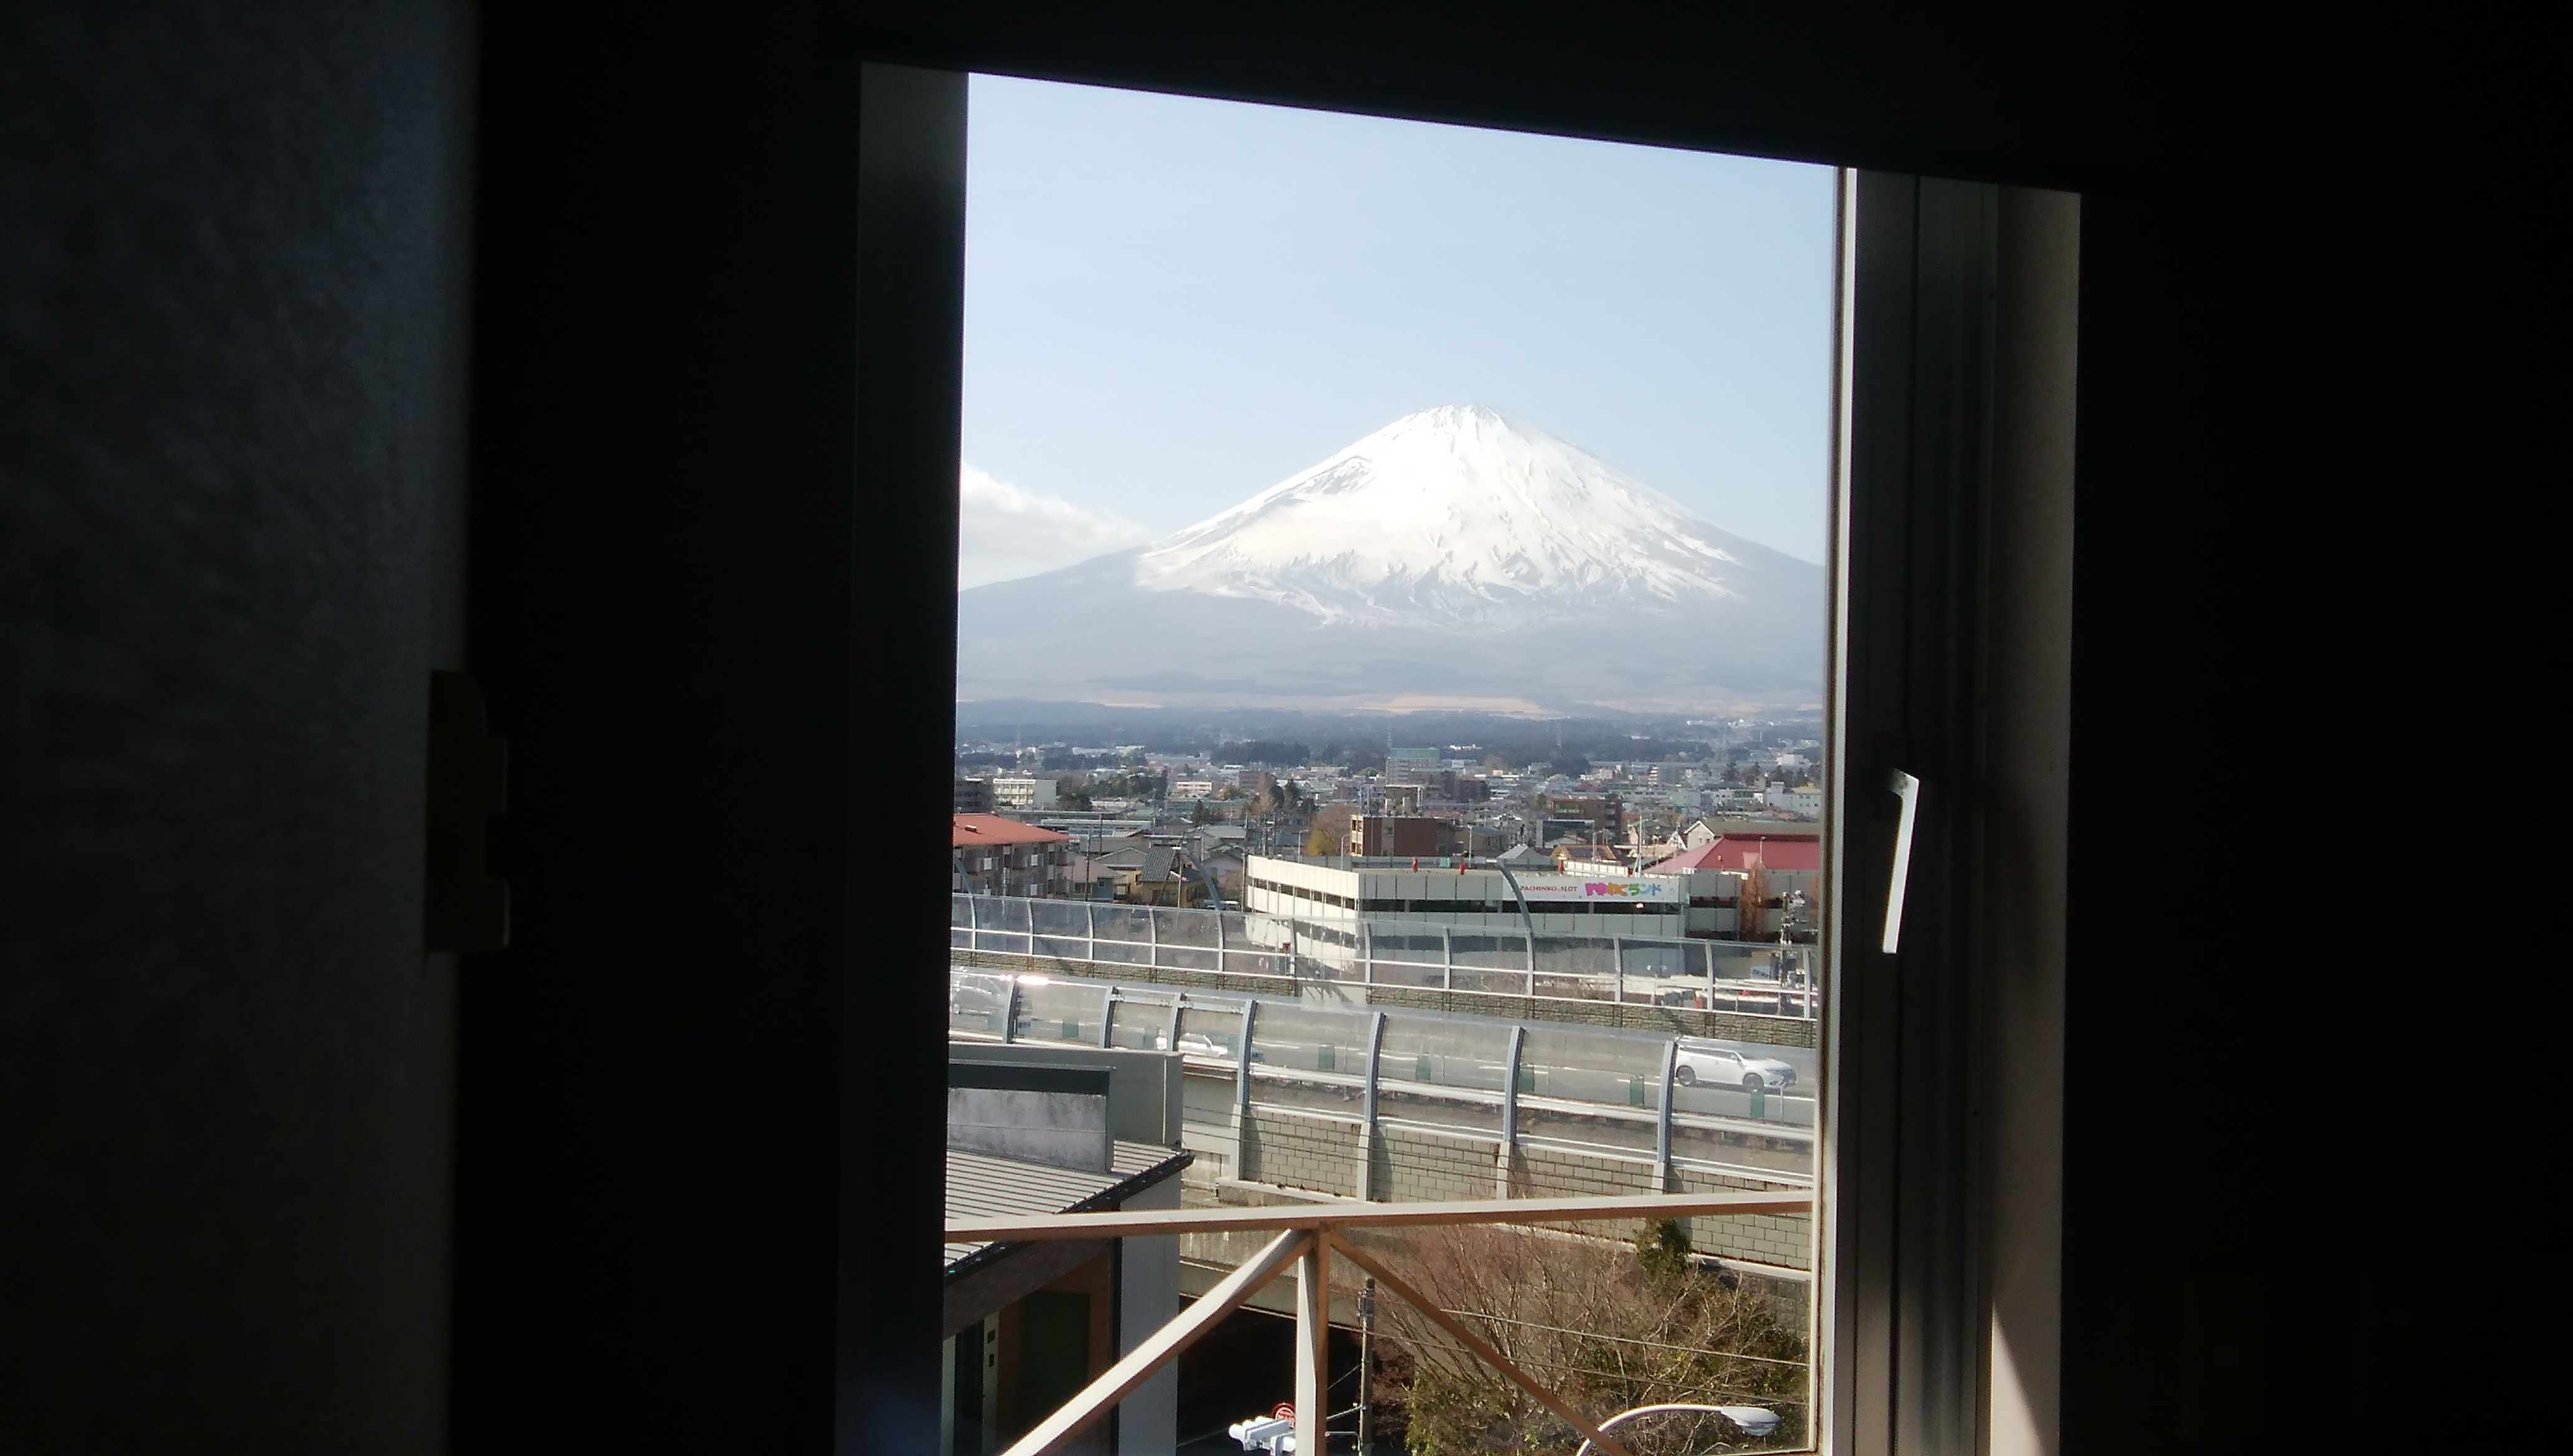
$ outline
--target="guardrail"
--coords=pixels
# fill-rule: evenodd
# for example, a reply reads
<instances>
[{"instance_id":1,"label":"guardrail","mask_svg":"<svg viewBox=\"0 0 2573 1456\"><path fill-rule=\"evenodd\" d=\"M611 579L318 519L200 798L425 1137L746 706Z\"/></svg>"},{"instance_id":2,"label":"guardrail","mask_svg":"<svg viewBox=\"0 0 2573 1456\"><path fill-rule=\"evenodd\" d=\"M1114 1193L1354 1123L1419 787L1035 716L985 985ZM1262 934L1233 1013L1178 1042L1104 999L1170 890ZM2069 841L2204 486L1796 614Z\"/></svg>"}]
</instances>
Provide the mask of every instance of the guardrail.
<instances>
[{"instance_id":1,"label":"guardrail","mask_svg":"<svg viewBox=\"0 0 2573 1456\"><path fill-rule=\"evenodd\" d=\"M1759 1181L1811 1183L1820 1065L1811 1049L1689 1037L1638 1029L1478 1018L1424 1010L1321 1004L1306 1000L950 967L949 1034L953 1039L1183 1053L1194 1070L1234 1081L1230 1109L1192 1100L1191 1123L1210 1136L1235 1138L1255 1111L1351 1125L1354 1166L1308 1189L1378 1197L1379 1129L1408 1128L1496 1151L1495 1178L1506 1177L1511 1149L1548 1147L1650 1168L1655 1186L1666 1188L1682 1168ZM1399 1185L1404 1171L1386 1162L1382 1172Z\"/></svg>"},{"instance_id":2,"label":"guardrail","mask_svg":"<svg viewBox=\"0 0 2573 1456\"><path fill-rule=\"evenodd\" d=\"M1102 976L1169 971L1208 973L1285 987L1319 982L1495 997L1686 1008L1799 1021L1820 1019L1820 958L1814 946L1636 936L1528 935L1521 931L1386 920L1321 923L1251 913L957 894L951 895L951 949L1027 957Z\"/></svg>"}]
</instances>

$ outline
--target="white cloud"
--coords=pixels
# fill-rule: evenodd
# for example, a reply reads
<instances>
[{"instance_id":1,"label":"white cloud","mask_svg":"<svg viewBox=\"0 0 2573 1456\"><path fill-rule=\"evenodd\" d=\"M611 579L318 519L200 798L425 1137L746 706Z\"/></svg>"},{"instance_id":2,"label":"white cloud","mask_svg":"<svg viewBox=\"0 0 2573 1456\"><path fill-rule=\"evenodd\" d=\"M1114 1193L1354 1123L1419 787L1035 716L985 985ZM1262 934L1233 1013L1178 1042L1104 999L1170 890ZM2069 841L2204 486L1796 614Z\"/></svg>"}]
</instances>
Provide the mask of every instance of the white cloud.
<instances>
[{"instance_id":1,"label":"white cloud","mask_svg":"<svg viewBox=\"0 0 2573 1456\"><path fill-rule=\"evenodd\" d=\"M1111 513L1091 511L1058 497L1041 494L1002 480L967 462L961 469L959 589L1045 572L1146 541L1150 534L1141 524Z\"/></svg>"}]
</instances>

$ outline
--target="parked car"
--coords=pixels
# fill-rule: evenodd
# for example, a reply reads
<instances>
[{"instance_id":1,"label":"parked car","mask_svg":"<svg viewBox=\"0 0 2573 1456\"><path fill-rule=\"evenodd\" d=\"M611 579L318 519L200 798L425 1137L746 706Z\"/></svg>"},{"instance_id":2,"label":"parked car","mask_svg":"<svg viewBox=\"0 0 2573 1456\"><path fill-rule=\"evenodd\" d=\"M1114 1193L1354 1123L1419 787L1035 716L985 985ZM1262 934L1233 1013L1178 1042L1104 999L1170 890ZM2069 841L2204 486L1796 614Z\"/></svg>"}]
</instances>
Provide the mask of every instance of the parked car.
<instances>
[{"instance_id":1,"label":"parked car","mask_svg":"<svg viewBox=\"0 0 2573 1456\"><path fill-rule=\"evenodd\" d=\"M1705 1086L1739 1087L1745 1091L1780 1091L1794 1083L1795 1071L1788 1063L1760 1057L1711 1043L1682 1040L1678 1048L1673 1079L1682 1087Z\"/></svg>"}]
</instances>

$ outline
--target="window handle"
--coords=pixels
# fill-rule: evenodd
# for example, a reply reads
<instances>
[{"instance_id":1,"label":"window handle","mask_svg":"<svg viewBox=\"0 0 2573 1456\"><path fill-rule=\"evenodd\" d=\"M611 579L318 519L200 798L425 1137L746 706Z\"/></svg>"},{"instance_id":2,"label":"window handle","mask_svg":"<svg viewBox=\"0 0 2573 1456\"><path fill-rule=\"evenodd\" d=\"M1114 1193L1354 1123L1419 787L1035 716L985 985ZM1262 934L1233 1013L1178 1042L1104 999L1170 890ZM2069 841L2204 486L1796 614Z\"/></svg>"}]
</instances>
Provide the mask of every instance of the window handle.
<instances>
[{"instance_id":1,"label":"window handle","mask_svg":"<svg viewBox=\"0 0 2573 1456\"><path fill-rule=\"evenodd\" d=\"M1898 953L1921 779L1899 770L1892 774L1889 788L1902 802L1896 834L1882 940L1882 952L1891 955Z\"/></svg>"}]
</instances>

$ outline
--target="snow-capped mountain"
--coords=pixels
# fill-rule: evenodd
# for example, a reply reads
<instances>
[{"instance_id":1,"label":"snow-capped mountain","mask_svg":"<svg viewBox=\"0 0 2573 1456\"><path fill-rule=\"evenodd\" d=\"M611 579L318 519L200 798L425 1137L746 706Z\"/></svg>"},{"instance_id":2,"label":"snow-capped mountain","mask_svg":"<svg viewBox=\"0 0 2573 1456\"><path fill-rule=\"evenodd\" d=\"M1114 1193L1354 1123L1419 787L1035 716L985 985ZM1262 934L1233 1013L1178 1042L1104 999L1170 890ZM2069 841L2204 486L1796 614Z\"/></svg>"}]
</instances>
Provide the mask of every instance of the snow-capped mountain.
<instances>
[{"instance_id":1,"label":"snow-capped mountain","mask_svg":"<svg viewBox=\"0 0 2573 1456\"><path fill-rule=\"evenodd\" d=\"M1572 706L1707 707L1813 699L1822 669L1822 569L1733 535L1575 445L1478 405L1447 405L1404 416L1242 503L1143 548L960 594L959 695L1134 702L1419 706L1468 703L1546 711Z\"/></svg>"},{"instance_id":2,"label":"snow-capped mountain","mask_svg":"<svg viewBox=\"0 0 2573 1456\"><path fill-rule=\"evenodd\" d=\"M1405 416L1243 503L1146 548L1138 565L1138 584L1155 591L1183 590L1275 601L1330 623L1406 623L1456 627L1513 625L1575 612L1702 605L1735 598L1750 544L1692 516L1685 507L1573 445L1476 405L1437 407Z\"/></svg>"}]
</instances>

